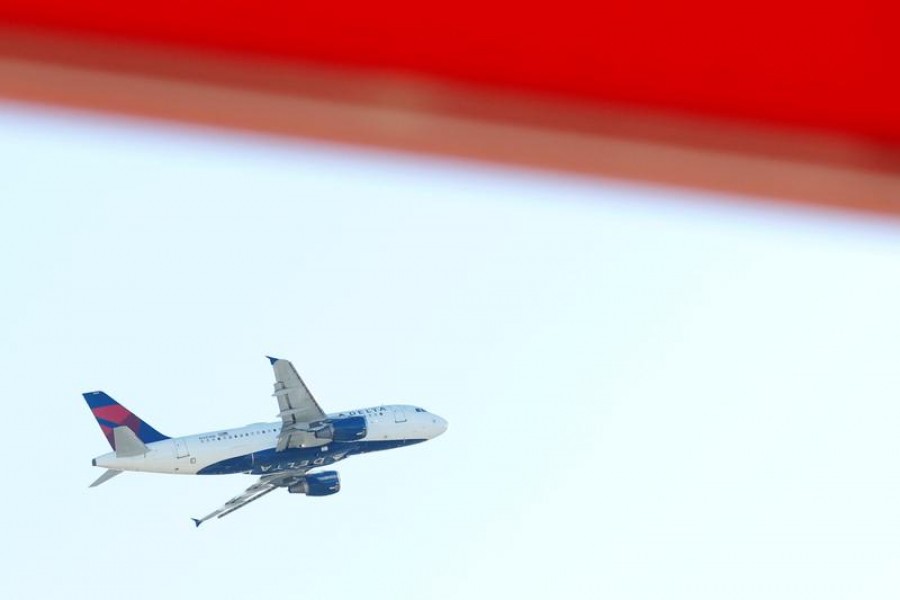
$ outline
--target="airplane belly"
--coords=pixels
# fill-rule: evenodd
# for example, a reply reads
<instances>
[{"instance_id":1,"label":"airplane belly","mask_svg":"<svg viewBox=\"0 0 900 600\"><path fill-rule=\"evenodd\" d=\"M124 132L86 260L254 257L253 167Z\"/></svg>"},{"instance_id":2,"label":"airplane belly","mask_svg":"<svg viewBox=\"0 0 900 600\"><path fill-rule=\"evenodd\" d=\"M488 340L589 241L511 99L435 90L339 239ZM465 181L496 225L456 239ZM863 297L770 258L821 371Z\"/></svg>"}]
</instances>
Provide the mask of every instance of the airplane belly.
<instances>
[{"instance_id":1,"label":"airplane belly","mask_svg":"<svg viewBox=\"0 0 900 600\"><path fill-rule=\"evenodd\" d=\"M197 457L197 461L193 466L192 472L198 474L228 474L253 472L264 454L274 452L274 444L265 443L243 444L236 446L213 448Z\"/></svg>"},{"instance_id":2,"label":"airplane belly","mask_svg":"<svg viewBox=\"0 0 900 600\"><path fill-rule=\"evenodd\" d=\"M188 474L199 474L210 466L235 457L240 455L244 452L244 448L226 447L213 447L201 448L189 457L178 459L181 464L182 472Z\"/></svg>"}]
</instances>

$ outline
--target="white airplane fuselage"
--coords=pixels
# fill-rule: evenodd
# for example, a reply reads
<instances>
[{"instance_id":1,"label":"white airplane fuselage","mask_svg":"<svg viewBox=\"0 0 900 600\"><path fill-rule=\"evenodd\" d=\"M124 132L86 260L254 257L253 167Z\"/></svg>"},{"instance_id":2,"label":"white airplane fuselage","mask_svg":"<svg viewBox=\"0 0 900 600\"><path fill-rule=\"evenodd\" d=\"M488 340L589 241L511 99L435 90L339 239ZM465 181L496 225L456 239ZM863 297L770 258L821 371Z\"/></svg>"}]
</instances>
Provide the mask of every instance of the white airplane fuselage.
<instances>
[{"instance_id":1,"label":"white airplane fuselage","mask_svg":"<svg viewBox=\"0 0 900 600\"><path fill-rule=\"evenodd\" d=\"M93 465L119 471L132 471L177 474L222 474L245 473L263 475L329 465L353 455L411 445L434 438L446 430L447 424L444 419L417 407L406 405L388 405L330 414L328 420L337 420L349 417L364 417L366 425L365 437L351 441L329 441L320 445L276 451L277 440L282 429L282 422L257 423L238 428L224 429L147 443L145 453L133 456L118 456L114 451L93 459Z\"/></svg>"}]
</instances>

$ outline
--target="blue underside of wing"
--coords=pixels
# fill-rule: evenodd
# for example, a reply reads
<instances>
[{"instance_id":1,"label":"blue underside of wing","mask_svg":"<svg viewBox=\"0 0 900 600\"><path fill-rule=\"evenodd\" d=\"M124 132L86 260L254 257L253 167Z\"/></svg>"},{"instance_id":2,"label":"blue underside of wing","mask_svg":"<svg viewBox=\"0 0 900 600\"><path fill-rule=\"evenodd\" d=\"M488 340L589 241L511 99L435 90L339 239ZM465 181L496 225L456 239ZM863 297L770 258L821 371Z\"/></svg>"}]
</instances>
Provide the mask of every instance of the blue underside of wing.
<instances>
[{"instance_id":1,"label":"blue underside of wing","mask_svg":"<svg viewBox=\"0 0 900 600\"><path fill-rule=\"evenodd\" d=\"M205 475L245 473L262 475L305 468L313 468L329 465L352 455L391 449L427 441L423 439L346 442L332 442L323 447L313 448L293 448L278 452L272 448L223 460L201 469L197 474ZM327 446L327 450L321 449Z\"/></svg>"}]
</instances>

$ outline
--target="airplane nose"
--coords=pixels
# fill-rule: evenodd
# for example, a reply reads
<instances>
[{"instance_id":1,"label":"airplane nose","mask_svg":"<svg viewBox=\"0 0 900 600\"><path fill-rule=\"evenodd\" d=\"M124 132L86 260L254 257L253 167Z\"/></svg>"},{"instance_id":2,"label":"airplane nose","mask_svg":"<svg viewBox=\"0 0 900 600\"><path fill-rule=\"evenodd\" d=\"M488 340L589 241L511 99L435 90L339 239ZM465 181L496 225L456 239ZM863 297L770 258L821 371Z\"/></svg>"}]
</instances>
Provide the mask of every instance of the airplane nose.
<instances>
[{"instance_id":1,"label":"airplane nose","mask_svg":"<svg viewBox=\"0 0 900 600\"><path fill-rule=\"evenodd\" d=\"M444 419L436 415L435 414L434 419L436 430L435 437L442 434L446 431L448 426L448 422Z\"/></svg>"}]
</instances>

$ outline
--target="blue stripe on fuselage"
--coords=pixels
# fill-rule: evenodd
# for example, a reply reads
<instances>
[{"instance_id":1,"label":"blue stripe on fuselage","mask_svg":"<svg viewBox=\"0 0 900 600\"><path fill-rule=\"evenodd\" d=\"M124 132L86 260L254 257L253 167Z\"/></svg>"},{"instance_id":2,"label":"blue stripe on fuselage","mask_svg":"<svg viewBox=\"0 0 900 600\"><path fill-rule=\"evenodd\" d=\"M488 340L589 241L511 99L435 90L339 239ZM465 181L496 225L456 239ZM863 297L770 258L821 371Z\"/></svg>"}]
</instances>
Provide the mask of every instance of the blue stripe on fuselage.
<instances>
[{"instance_id":1,"label":"blue stripe on fuselage","mask_svg":"<svg viewBox=\"0 0 900 600\"><path fill-rule=\"evenodd\" d=\"M329 465L352 455L396 448L426 441L425 439L345 442L331 442L325 446L313 448L293 448L278 452L272 448L219 461L198 471L201 475L248 473L262 475L305 468L312 468ZM323 451L326 446L328 450Z\"/></svg>"}]
</instances>

